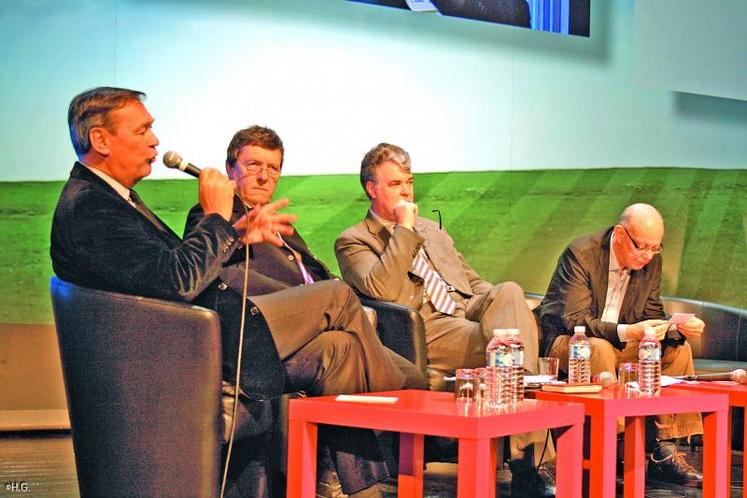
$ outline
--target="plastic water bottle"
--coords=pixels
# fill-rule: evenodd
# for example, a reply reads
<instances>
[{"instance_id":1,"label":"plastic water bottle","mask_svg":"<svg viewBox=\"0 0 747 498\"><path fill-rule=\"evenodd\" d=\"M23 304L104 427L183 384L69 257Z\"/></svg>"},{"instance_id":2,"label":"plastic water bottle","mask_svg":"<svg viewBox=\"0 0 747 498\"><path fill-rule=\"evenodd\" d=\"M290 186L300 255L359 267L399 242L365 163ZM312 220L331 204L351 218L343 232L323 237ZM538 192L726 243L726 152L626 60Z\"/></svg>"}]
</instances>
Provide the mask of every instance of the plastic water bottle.
<instances>
[{"instance_id":1,"label":"plastic water bottle","mask_svg":"<svg viewBox=\"0 0 747 498\"><path fill-rule=\"evenodd\" d=\"M488 344L486 350L486 397L485 402L488 407L495 408L501 405L502 399L500 364L502 355L505 353L505 330L501 329L493 329L493 337Z\"/></svg>"},{"instance_id":2,"label":"plastic water bottle","mask_svg":"<svg viewBox=\"0 0 747 498\"><path fill-rule=\"evenodd\" d=\"M508 339L508 345L512 354L512 360L510 397L510 402L514 404L521 402L524 398L524 347L519 337L519 329L507 329Z\"/></svg>"},{"instance_id":3,"label":"plastic water bottle","mask_svg":"<svg viewBox=\"0 0 747 498\"><path fill-rule=\"evenodd\" d=\"M576 326L574 329L574 334L570 340L569 345L569 370L568 383L590 383L591 375L590 356L591 358L591 345L589 340L586 336L584 326Z\"/></svg>"},{"instance_id":4,"label":"plastic water bottle","mask_svg":"<svg viewBox=\"0 0 747 498\"><path fill-rule=\"evenodd\" d=\"M640 392L645 395L655 395L660 392L661 374L661 346L659 341L656 336L656 329L647 327L644 331L644 336L639 345L639 350L638 354L639 360L638 380Z\"/></svg>"}]
</instances>

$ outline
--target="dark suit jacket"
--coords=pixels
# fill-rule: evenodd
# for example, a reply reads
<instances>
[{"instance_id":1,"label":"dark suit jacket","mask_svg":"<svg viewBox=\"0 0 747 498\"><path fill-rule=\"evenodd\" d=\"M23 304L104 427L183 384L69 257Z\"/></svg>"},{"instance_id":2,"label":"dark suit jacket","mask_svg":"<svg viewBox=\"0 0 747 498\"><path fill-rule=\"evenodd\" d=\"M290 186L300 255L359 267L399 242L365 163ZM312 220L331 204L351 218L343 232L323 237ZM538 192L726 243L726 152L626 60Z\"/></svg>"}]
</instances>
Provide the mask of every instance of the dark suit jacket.
<instances>
[{"instance_id":1,"label":"dark suit jacket","mask_svg":"<svg viewBox=\"0 0 747 498\"><path fill-rule=\"evenodd\" d=\"M608 283L611 228L592 234L583 236L572 241L560 257L543 300L534 311L542 330L542 351L547 355L557 335L572 335L574 326L585 325L587 336L605 338L618 349L623 349L623 344L617 335L617 324L600 320L604 309ZM665 319L666 315L660 296L662 261L661 255L657 254L648 265L637 271L631 271L629 284L620 309L619 323L631 324L650 319ZM678 332L668 334L665 343L683 343L685 338Z\"/></svg>"},{"instance_id":2,"label":"dark suit jacket","mask_svg":"<svg viewBox=\"0 0 747 498\"><path fill-rule=\"evenodd\" d=\"M237 348L237 326L241 313L241 296L231 291L220 291L218 276L224 262L229 259L237 244L236 233L230 224L217 215L207 216L182 240L169 229L160 229L133 207L105 182L80 163L76 163L61 194L53 218L51 236L51 256L55 273L63 279L85 287L170 300L193 302L215 309L221 317L223 348L224 377L234 379ZM282 393L284 385L283 371L270 333L262 316L254 306L249 306L252 315L247 324L244 347L249 359L242 366L241 386L249 394L261 398L277 396Z\"/></svg>"},{"instance_id":3,"label":"dark suit jacket","mask_svg":"<svg viewBox=\"0 0 747 498\"><path fill-rule=\"evenodd\" d=\"M303 276L291 251L285 247L278 247L267 244L258 244L251 247L248 295L262 295L304 284ZM336 278L329 271L325 264L314 256L299 233L294 230L294 234L282 237L287 245L301 255L303 264L315 282ZM243 287L245 249L238 249L225 263L220 273L221 279L232 288L240 292ZM185 227L185 233L188 233L201 223L204 213L201 206L198 204L190 210ZM239 200L235 199L231 222L235 222L246 213Z\"/></svg>"}]
</instances>

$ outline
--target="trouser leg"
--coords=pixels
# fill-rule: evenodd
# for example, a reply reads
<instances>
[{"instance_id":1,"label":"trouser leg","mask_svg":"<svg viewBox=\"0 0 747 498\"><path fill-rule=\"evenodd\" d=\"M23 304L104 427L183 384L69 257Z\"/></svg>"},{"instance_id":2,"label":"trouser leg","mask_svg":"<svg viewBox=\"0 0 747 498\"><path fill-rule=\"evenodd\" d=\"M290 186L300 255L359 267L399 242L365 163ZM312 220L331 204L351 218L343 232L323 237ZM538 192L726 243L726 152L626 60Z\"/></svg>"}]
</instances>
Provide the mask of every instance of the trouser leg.
<instances>
[{"instance_id":1,"label":"trouser leg","mask_svg":"<svg viewBox=\"0 0 747 498\"><path fill-rule=\"evenodd\" d=\"M539 333L535 317L527 306L523 290L519 285L513 282L504 282L494 286L491 290L484 294L471 298L468 302L466 308L466 318L479 323L482 335L485 339L486 344L492 337L494 328L517 328L519 332L519 337L524 347L524 366L532 374L536 374L539 351Z\"/></svg>"},{"instance_id":2,"label":"trouser leg","mask_svg":"<svg viewBox=\"0 0 747 498\"><path fill-rule=\"evenodd\" d=\"M334 330L344 331L354 336L361 346L367 382L367 390L373 391L399 389L409 382L407 377L419 374L416 369L403 372L393 358L392 354L383 346L351 288L341 281L325 281L306 286L300 286L261 296L251 297L255 304L261 309L273 336L281 359L285 359L323 331Z\"/></svg>"},{"instance_id":3,"label":"trouser leg","mask_svg":"<svg viewBox=\"0 0 747 498\"><path fill-rule=\"evenodd\" d=\"M556 455L554 445L552 438L547 430L539 430L510 436L509 441L509 446L511 461L522 461L531 466L536 466L541 463L554 461Z\"/></svg>"},{"instance_id":4,"label":"trouser leg","mask_svg":"<svg viewBox=\"0 0 747 498\"><path fill-rule=\"evenodd\" d=\"M341 331L328 331L320 334L284 362L288 381L288 390L303 390L312 395L321 395L362 392L366 383L361 346L352 335ZM373 431L321 425L319 429L319 461L323 461L326 453L334 465L345 493L350 494L369 487L387 477L386 467Z\"/></svg>"},{"instance_id":5,"label":"trouser leg","mask_svg":"<svg viewBox=\"0 0 747 498\"><path fill-rule=\"evenodd\" d=\"M688 436L694 434L703 434L702 419L700 413L685 413L672 415L663 415L656 418L657 439L669 439ZM662 374L673 376L682 375L693 375L695 372L690 344L686 342L684 344L674 347L664 347L662 353Z\"/></svg>"}]
</instances>

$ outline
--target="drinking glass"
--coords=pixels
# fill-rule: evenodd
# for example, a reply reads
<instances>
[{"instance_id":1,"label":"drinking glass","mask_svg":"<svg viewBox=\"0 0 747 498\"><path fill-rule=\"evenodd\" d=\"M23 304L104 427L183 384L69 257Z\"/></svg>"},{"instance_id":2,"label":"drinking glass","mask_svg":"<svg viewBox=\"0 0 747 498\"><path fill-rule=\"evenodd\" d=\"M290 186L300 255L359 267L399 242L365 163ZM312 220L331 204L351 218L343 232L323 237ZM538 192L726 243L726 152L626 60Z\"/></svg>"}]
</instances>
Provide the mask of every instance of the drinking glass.
<instances>
[{"instance_id":1,"label":"drinking glass","mask_svg":"<svg viewBox=\"0 0 747 498\"><path fill-rule=\"evenodd\" d=\"M549 376L549 381L552 382L556 381L558 376L559 362L559 358L555 357L540 357L538 360L538 374L544 376Z\"/></svg>"}]
</instances>

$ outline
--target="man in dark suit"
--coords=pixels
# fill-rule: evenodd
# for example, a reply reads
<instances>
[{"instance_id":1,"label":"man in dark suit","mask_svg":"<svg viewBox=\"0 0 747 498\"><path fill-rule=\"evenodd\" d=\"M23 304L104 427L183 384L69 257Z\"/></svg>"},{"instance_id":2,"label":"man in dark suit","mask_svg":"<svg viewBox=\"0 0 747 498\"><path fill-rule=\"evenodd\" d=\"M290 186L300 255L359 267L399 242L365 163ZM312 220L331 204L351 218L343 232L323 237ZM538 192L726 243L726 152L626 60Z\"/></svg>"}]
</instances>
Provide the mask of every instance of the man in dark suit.
<instances>
[{"instance_id":1,"label":"man in dark suit","mask_svg":"<svg viewBox=\"0 0 747 498\"><path fill-rule=\"evenodd\" d=\"M227 149L226 169L228 176L236 182L243 200L250 206L260 206L268 204L272 199L281 176L284 159L284 147L281 139L273 129L254 125L236 132ZM300 285L335 279L324 263L314 256L301 235L295 229L293 234L279 238L280 246L260 245L253 247L249 269L248 293L252 296L258 296ZM237 251L223 267L221 279L234 289L242 289L244 272L244 251ZM191 230L205 215L198 203L190 212L186 222L185 231ZM245 213L243 204L236 198L233 208L232 219L239 219Z\"/></svg>"},{"instance_id":2,"label":"man in dark suit","mask_svg":"<svg viewBox=\"0 0 747 498\"><path fill-rule=\"evenodd\" d=\"M313 339L321 340L337 331L345 331L359 338L363 358L356 364L343 364L334 369L325 369L326 375L311 384L305 376L288 376L296 390L303 390L311 395L335 394L366 389L367 385L364 380L356 380L355 372L363 369L369 378L381 379L375 386L376 390L386 389L384 385L395 382L398 388L425 388L425 380L419 370L411 363L382 345L349 286L333 276L324 264L314 256L299 233L295 231L290 235L277 234L278 245L254 245L249 256L248 277L248 294L266 319L282 362L291 361L296 352ZM237 220L245 215L247 205L253 208L266 205L271 201L281 174L284 156L284 147L281 138L272 130L258 125L237 131L227 147L226 170L229 178L236 182L242 201L235 198L231 220ZM246 252L238 249L220 271L220 279L231 289L242 291L244 284ZM327 302L335 295L345 296L354 311L326 323L314 323L310 311ZM204 211L199 203L190 210L185 229L186 234L199 225L204 216ZM279 307L274 304L274 296L279 290L284 294L302 294L305 298L296 300L292 306ZM327 470L320 484L320 494L328 494L327 485L336 486L335 477ZM343 491L350 493L350 478L339 471ZM398 378L385 379L396 366ZM326 353L319 349L318 354L323 358ZM350 431L356 434L362 431Z\"/></svg>"},{"instance_id":3,"label":"man in dark suit","mask_svg":"<svg viewBox=\"0 0 747 498\"><path fill-rule=\"evenodd\" d=\"M634 204L624 210L615 226L572 241L560 257L544 298L534 311L542 328L544 354L560 358L561 369L567 371L569 339L575 326L584 326L592 344L591 369L593 375L605 371L615 374L618 362L637 361L639 343L647 327L655 328L663 346L662 373L669 375L689 375L694 373L691 348L685 339L702 334L704 323L697 316L682 324L669 325L660 295L662 260L661 256L664 225L661 215L654 207L646 204ZM702 477L676 450L676 438L702 433L702 422L698 414L656 416L655 442L652 433L648 448L653 450L648 474L658 479L695 486L701 485Z\"/></svg>"},{"instance_id":4,"label":"man in dark suit","mask_svg":"<svg viewBox=\"0 0 747 498\"><path fill-rule=\"evenodd\" d=\"M521 287L512 281L493 284L483 279L466 261L447 232L434 222L418 216L417 206L414 202L414 180L409 153L395 145L383 143L369 150L361 162L360 177L361 185L371 201L371 206L364 220L343 232L336 241L335 249L343 278L360 292L375 299L399 303L417 309L424 321L431 389L446 389L453 387L442 380L444 374L453 375L457 368L485 367L485 350L495 328L517 328L525 348L524 365L530 372L536 372L538 347L537 324L527 305ZM554 494L554 481L546 462L554 459L554 450L551 444L546 445L545 432L538 431L510 437L512 480L512 496L544 496ZM424 267L431 269L426 275Z\"/></svg>"},{"instance_id":5,"label":"man in dark suit","mask_svg":"<svg viewBox=\"0 0 747 498\"><path fill-rule=\"evenodd\" d=\"M239 246L263 242L278 244L277 234L291 236L293 216L274 213L288 201L280 201L259 208L231 223L235 183L215 170L203 170L199 182L199 198L205 217L181 239L147 208L131 187L150 173L159 141L152 130L153 118L142 103L144 93L102 86L83 93L72 99L68 114L71 137L78 159L60 196L52 223L51 254L54 271L63 279L91 288L197 303L216 310L220 314L225 380L232 383L237 375L238 327L242 317L242 294L233 291L219 279L220 270ZM253 302L246 303L246 329L239 387L246 395L240 399L251 410L300 383L314 385L344 366L352 374L333 387L346 390L353 383L362 390L401 388L405 377L385 353L379 352L383 362L373 372L363 368L362 341L376 342L334 329L323 337L313 336L291 357L282 362L263 313ZM340 474L346 476L350 492L362 496L380 496L376 483L387 475L373 436L351 438L346 431L330 431L327 442ZM302 290L278 292L265 297L265 307L292 309L304 304L308 327L321 327L362 314L352 292L329 291L329 301L310 306ZM263 472L246 474L240 468L227 492L239 496L265 496L268 492ZM244 447L259 446L260 460L264 439Z\"/></svg>"}]
</instances>

